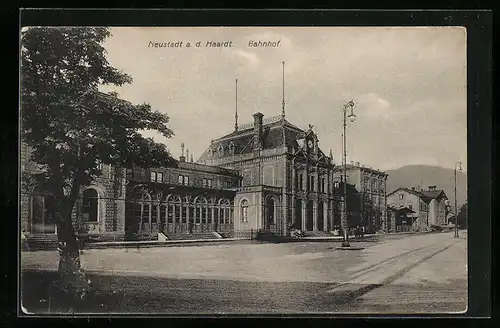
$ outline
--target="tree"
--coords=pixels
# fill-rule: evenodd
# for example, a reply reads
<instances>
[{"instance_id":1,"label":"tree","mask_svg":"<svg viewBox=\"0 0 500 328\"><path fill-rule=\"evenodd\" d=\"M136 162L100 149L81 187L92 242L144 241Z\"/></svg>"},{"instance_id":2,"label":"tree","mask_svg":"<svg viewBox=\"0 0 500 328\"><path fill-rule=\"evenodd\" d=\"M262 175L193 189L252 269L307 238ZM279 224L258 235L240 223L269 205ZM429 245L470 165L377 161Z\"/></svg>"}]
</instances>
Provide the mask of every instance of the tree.
<instances>
[{"instance_id":1,"label":"tree","mask_svg":"<svg viewBox=\"0 0 500 328\"><path fill-rule=\"evenodd\" d=\"M60 248L59 271L62 279L73 294L83 298L87 289L85 274L80 265L79 252L71 216L81 187L90 184L94 177L100 174L99 162L125 168L176 165L164 144L155 143L153 139L142 137L141 130L156 130L168 139L174 134L168 127L169 116L154 110L147 104L134 105L118 98L117 94L105 94L99 91L99 86L109 84L119 86L133 82L131 77L111 66L106 59L106 52L102 44L111 34L107 28L30 28L22 31L21 40L21 139L33 150L30 159L43 167L43 171L31 177L51 193L51 209L56 221Z\"/></svg>"},{"instance_id":2,"label":"tree","mask_svg":"<svg viewBox=\"0 0 500 328\"><path fill-rule=\"evenodd\" d=\"M467 215L468 210L467 203L464 203L459 210L458 215L458 223L459 227L463 228L467 228L468 224L468 213Z\"/></svg>"}]
</instances>

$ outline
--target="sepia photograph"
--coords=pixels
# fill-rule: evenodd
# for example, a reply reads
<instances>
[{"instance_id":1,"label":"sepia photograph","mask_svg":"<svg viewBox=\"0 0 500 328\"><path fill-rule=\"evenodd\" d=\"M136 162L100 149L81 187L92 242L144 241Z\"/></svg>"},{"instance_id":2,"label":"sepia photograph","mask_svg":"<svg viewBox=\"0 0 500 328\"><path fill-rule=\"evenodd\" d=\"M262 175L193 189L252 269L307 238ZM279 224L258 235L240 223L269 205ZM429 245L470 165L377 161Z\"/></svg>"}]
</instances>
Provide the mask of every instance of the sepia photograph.
<instances>
[{"instance_id":1,"label":"sepia photograph","mask_svg":"<svg viewBox=\"0 0 500 328\"><path fill-rule=\"evenodd\" d=\"M468 307L467 112L467 30L462 26L322 27L181 27L29 26L20 31L19 305L24 316L63 315L180 315L341 314L400 315L465 313Z\"/></svg>"}]
</instances>

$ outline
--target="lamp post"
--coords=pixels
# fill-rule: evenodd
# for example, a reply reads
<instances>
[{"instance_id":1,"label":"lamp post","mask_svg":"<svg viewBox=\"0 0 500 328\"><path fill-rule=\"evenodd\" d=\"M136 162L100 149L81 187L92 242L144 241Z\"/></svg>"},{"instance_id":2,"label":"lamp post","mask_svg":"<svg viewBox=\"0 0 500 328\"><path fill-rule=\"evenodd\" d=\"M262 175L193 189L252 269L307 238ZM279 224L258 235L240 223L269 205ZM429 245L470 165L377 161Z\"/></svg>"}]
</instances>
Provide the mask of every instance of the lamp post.
<instances>
[{"instance_id":1,"label":"lamp post","mask_svg":"<svg viewBox=\"0 0 500 328\"><path fill-rule=\"evenodd\" d=\"M454 195L455 217L455 233L454 237L457 238L459 237L458 232L458 220L457 201L457 165L459 166L459 170L462 171L462 166L461 168L462 163L460 162L456 162L454 168Z\"/></svg>"},{"instance_id":2,"label":"lamp post","mask_svg":"<svg viewBox=\"0 0 500 328\"><path fill-rule=\"evenodd\" d=\"M343 170L343 176L343 191L344 195L343 208L343 219L341 223L343 232L343 238L342 247L350 247L348 236L348 228L347 205L347 173L346 150L346 129L347 117L352 123L356 117L353 112L354 105L353 99L347 103L343 105ZM349 115L347 115L348 108L350 111Z\"/></svg>"}]
</instances>

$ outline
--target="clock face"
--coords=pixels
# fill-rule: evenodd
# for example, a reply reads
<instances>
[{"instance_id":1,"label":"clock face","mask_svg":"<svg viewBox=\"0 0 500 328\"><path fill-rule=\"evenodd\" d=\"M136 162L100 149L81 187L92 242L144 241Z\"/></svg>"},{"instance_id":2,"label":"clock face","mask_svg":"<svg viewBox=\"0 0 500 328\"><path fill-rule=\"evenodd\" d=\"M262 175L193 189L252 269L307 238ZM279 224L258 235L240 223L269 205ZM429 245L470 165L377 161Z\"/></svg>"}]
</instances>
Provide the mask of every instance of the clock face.
<instances>
[{"instance_id":1,"label":"clock face","mask_svg":"<svg viewBox=\"0 0 500 328\"><path fill-rule=\"evenodd\" d=\"M311 149L313 147L313 143L312 140L310 140L308 141L308 145Z\"/></svg>"}]
</instances>

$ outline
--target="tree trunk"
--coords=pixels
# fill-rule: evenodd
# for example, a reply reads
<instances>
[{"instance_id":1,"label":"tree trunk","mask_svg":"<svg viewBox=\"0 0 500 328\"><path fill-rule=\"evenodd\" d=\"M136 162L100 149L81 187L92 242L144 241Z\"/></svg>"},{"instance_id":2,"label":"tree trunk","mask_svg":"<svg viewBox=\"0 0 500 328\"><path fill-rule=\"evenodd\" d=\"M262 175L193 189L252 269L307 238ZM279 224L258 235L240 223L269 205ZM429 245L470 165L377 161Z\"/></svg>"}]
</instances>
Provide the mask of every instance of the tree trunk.
<instances>
[{"instance_id":1,"label":"tree trunk","mask_svg":"<svg viewBox=\"0 0 500 328\"><path fill-rule=\"evenodd\" d=\"M56 209L56 213L58 232L57 230L58 239L59 263L58 270L60 281L59 287L68 294L69 298L74 301L83 300L87 294L90 285L90 281L86 277L85 273L81 266L78 244L74 230L71 217L72 205L70 209L61 211ZM60 204L62 202L55 202Z\"/></svg>"}]
</instances>

